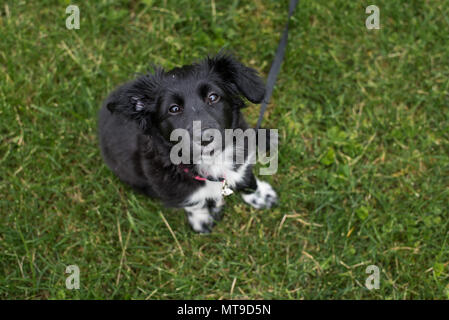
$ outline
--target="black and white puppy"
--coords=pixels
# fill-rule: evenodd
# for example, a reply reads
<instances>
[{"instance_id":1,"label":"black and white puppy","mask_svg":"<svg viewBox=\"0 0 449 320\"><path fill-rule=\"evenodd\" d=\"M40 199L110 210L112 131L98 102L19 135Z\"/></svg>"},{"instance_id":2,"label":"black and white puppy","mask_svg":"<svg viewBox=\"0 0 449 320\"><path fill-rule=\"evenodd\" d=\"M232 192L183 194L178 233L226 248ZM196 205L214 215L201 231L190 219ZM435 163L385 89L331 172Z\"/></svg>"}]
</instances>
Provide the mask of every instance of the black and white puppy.
<instances>
[{"instance_id":1,"label":"black and white puppy","mask_svg":"<svg viewBox=\"0 0 449 320\"><path fill-rule=\"evenodd\" d=\"M209 233L217 220L221 219L221 210L224 204L223 195L224 187L241 192L245 202L258 209L272 207L277 201L277 194L268 183L256 179L252 172L252 164L247 154L244 162L239 164L234 161L232 144L224 144L220 152L211 157L227 160L220 162L202 159L196 164L174 164L170 157L170 151L174 144L169 135L176 129L185 129L189 134L193 133L193 121L201 121L202 130L212 128L222 132L226 129L249 129L240 111L245 105L243 97L253 103L261 103L265 93L265 85L255 70L245 66L229 55L219 55L198 63L167 71L158 68L151 74L145 75L122 85L112 92L105 101L99 113L99 135L102 154L107 165L122 181L151 197L162 200L166 206L185 208L189 223L196 232Z\"/></svg>"}]
</instances>

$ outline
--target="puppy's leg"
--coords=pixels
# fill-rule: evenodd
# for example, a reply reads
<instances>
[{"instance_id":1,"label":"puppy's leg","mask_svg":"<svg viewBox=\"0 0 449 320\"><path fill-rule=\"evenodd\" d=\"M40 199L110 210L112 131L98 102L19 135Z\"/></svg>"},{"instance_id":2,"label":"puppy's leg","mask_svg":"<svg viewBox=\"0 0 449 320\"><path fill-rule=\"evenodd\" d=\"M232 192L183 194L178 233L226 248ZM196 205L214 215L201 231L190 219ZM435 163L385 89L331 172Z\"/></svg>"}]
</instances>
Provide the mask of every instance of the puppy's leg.
<instances>
[{"instance_id":1,"label":"puppy's leg","mask_svg":"<svg viewBox=\"0 0 449 320\"><path fill-rule=\"evenodd\" d=\"M213 217L215 221L220 221L223 217L223 210L225 202L224 201L223 197L222 197L218 199L209 199L208 198L207 203L210 213Z\"/></svg>"},{"instance_id":2,"label":"puppy's leg","mask_svg":"<svg viewBox=\"0 0 449 320\"><path fill-rule=\"evenodd\" d=\"M192 206L188 206L184 207L184 208L187 213L187 217L190 224L193 230L199 233L210 233L215 225L215 222L221 220L222 216L221 210L222 210L224 203L222 198L218 200L213 200L201 201Z\"/></svg>"},{"instance_id":3,"label":"puppy's leg","mask_svg":"<svg viewBox=\"0 0 449 320\"><path fill-rule=\"evenodd\" d=\"M253 173L251 171L245 178L245 184L238 187L242 191L242 197L244 201L252 206L257 209L270 208L276 204L278 200L278 197L271 185L254 177Z\"/></svg>"}]
</instances>

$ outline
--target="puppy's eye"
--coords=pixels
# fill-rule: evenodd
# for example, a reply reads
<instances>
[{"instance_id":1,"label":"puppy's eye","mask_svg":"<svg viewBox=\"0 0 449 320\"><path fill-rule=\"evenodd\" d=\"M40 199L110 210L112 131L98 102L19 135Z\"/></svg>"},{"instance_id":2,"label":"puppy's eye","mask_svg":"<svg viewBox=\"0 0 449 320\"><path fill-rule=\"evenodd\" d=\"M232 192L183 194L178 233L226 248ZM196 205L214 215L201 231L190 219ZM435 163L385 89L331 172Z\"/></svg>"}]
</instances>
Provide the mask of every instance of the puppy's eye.
<instances>
[{"instance_id":1,"label":"puppy's eye","mask_svg":"<svg viewBox=\"0 0 449 320\"><path fill-rule=\"evenodd\" d=\"M173 114L176 114L182 112L183 108L181 106L177 105L171 105L169 109L169 112Z\"/></svg>"},{"instance_id":2,"label":"puppy's eye","mask_svg":"<svg viewBox=\"0 0 449 320\"><path fill-rule=\"evenodd\" d=\"M210 93L212 94L209 94L207 101L208 104L212 104L218 102L220 100L220 96L215 93Z\"/></svg>"}]
</instances>

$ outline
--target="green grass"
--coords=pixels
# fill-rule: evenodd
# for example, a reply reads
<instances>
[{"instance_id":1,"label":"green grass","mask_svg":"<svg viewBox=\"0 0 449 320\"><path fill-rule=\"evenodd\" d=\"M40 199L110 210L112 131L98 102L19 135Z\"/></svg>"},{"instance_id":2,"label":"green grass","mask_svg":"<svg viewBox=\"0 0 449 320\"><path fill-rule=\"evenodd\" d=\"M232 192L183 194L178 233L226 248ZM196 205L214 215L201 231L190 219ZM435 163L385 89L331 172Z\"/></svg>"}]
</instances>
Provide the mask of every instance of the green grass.
<instances>
[{"instance_id":1,"label":"green grass","mask_svg":"<svg viewBox=\"0 0 449 320\"><path fill-rule=\"evenodd\" d=\"M65 29L65 8L70 1L5 1L0 6L0 298L5 299L221 299L449 299L449 132L449 46L449 5L444 1L328 1L301 1L292 21L289 47L263 126L279 129L280 143L279 172L267 178L280 193L280 205L273 210L257 211L244 204L239 195L228 197L224 219L208 237L192 233L181 210L164 209L160 204L130 191L103 164L97 144L96 115L102 100L113 87L156 64L169 68L191 62L224 48L235 52L242 61L260 71L266 78L285 21L288 3L277 1L80 1L81 30ZM65 267L74 264L81 268L81 290L65 289ZM374 3L380 8L381 30L365 29L365 7ZM373 264L380 268L380 290L365 289L366 267ZM259 108L253 105L244 111L251 124L255 124ZM183 252L179 248L163 219L167 220Z\"/></svg>"}]
</instances>

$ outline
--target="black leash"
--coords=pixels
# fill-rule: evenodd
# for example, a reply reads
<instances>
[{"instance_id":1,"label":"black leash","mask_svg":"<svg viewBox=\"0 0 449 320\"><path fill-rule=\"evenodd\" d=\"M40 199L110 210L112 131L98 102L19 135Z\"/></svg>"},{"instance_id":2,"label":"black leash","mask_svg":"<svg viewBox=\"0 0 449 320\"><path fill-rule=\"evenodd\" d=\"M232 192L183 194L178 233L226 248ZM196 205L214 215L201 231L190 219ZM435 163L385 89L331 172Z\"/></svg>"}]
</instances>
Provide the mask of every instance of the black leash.
<instances>
[{"instance_id":1,"label":"black leash","mask_svg":"<svg viewBox=\"0 0 449 320\"><path fill-rule=\"evenodd\" d=\"M265 112L273 91L277 76L279 72L284 56L288 40L288 30L290 19L293 14L299 0L291 0L289 5L289 9L287 22L276 52L276 54L268 75L266 86L266 91L264 99L262 103L259 118L257 124L256 129L259 129Z\"/></svg>"}]
</instances>

